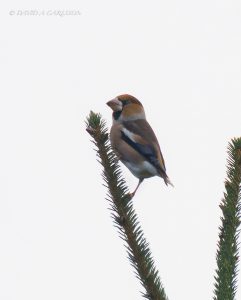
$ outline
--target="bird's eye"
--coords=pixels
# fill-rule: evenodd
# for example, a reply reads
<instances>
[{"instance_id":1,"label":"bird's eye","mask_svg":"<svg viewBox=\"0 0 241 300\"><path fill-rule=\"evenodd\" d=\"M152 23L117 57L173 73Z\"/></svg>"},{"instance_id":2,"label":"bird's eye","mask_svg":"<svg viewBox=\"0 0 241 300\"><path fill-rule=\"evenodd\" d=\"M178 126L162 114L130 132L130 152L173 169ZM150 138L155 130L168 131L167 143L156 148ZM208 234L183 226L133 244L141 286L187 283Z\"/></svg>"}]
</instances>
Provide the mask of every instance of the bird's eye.
<instances>
[{"instance_id":1,"label":"bird's eye","mask_svg":"<svg viewBox=\"0 0 241 300\"><path fill-rule=\"evenodd\" d=\"M130 101L128 100L122 100L122 102L123 106L124 106L130 103Z\"/></svg>"}]
</instances>

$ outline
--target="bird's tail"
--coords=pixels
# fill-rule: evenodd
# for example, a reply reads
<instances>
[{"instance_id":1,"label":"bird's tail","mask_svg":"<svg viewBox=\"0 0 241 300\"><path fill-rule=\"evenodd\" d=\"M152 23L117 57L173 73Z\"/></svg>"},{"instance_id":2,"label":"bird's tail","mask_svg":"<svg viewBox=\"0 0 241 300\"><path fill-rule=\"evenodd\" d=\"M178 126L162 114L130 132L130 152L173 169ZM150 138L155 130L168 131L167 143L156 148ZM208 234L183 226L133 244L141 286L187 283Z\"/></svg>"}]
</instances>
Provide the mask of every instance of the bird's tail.
<instances>
[{"instance_id":1,"label":"bird's tail","mask_svg":"<svg viewBox=\"0 0 241 300\"><path fill-rule=\"evenodd\" d=\"M173 187L174 187L173 183L171 181L168 176L166 176L163 178L165 183L167 186L170 185Z\"/></svg>"}]
</instances>

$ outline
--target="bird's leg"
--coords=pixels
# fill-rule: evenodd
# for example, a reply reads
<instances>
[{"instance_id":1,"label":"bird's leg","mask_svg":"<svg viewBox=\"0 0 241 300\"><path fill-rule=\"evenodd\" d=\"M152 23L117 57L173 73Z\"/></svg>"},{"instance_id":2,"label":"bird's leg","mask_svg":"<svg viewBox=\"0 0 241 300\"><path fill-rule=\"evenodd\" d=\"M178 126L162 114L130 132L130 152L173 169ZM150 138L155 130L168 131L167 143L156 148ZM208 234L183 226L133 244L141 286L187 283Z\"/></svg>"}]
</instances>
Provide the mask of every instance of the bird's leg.
<instances>
[{"instance_id":1,"label":"bird's leg","mask_svg":"<svg viewBox=\"0 0 241 300\"><path fill-rule=\"evenodd\" d=\"M135 190L131 193L130 194L131 198L133 198L140 185L143 181L144 180L142 177L141 180L140 178L137 186Z\"/></svg>"}]
</instances>

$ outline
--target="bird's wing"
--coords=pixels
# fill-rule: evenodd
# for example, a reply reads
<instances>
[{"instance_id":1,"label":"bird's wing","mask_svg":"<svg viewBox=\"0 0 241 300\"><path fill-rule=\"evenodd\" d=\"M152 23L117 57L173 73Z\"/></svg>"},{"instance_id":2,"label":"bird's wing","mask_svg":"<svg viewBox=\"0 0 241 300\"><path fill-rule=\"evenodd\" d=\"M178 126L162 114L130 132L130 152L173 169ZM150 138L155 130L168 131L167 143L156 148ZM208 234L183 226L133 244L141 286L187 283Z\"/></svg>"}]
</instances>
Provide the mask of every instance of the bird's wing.
<instances>
[{"instance_id":1,"label":"bird's wing","mask_svg":"<svg viewBox=\"0 0 241 300\"><path fill-rule=\"evenodd\" d=\"M147 121L143 119L132 121L127 121L123 122L123 127L121 131L121 138L148 161L154 166L155 166L161 175L167 174L166 173L165 163L161 152L159 144L155 135L151 127Z\"/></svg>"}]
</instances>

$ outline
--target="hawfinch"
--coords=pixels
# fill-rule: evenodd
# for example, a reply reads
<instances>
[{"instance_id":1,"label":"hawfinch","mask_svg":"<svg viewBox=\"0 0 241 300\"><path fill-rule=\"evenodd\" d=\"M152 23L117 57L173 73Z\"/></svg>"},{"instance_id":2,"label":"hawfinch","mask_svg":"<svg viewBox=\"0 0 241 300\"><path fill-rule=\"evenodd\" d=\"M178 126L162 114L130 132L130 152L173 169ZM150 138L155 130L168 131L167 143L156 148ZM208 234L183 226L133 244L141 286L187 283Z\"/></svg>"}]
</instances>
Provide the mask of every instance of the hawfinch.
<instances>
[{"instance_id":1,"label":"hawfinch","mask_svg":"<svg viewBox=\"0 0 241 300\"><path fill-rule=\"evenodd\" d=\"M131 195L133 197L143 180L150 177L157 176L162 177L166 185L173 185L168 177L166 173L165 163L162 155L160 147L154 132L146 119L144 109L140 101L128 94L123 94L106 103L113 111L113 122L110 133L110 139L112 147L117 156L121 161L139 180L137 187Z\"/></svg>"}]
</instances>

